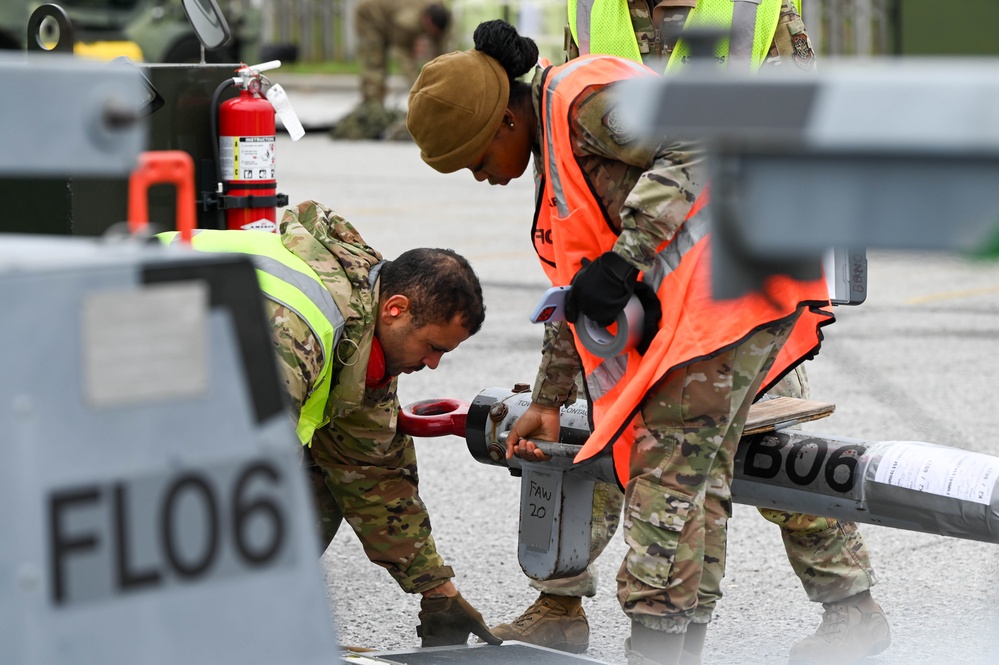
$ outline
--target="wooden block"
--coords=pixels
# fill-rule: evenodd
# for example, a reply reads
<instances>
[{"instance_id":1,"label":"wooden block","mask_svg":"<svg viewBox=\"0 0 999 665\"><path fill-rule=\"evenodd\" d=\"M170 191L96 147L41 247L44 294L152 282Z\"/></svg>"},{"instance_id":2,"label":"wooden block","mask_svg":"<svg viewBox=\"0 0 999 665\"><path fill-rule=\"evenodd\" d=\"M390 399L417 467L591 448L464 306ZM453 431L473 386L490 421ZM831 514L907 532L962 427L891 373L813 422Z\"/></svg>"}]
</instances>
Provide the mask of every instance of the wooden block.
<instances>
[{"instance_id":1,"label":"wooden block","mask_svg":"<svg viewBox=\"0 0 999 665\"><path fill-rule=\"evenodd\" d=\"M743 435L756 434L771 431L804 422L815 420L829 416L835 411L835 404L788 397L778 397L753 404L750 409Z\"/></svg>"}]
</instances>

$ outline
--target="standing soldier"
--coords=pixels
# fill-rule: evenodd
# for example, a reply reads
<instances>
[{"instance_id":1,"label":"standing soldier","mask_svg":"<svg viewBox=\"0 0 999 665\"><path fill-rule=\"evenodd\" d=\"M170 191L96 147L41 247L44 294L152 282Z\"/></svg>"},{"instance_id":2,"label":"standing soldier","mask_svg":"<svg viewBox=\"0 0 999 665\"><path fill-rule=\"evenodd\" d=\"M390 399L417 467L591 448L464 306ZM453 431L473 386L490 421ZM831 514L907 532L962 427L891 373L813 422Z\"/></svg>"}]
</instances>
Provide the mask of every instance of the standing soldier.
<instances>
[{"instance_id":1,"label":"standing soldier","mask_svg":"<svg viewBox=\"0 0 999 665\"><path fill-rule=\"evenodd\" d=\"M389 71L390 51L394 50L396 60L409 86L416 80L421 64L443 53L451 18L449 10L437 0L359 0L355 10L355 28L358 39L357 52L361 67L361 103L334 127L331 134L334 139L378 139L387 134L405 133L403 112L387 110L384 105Z\"/></svg>"},{"instance_id":2,"label":"standing soldier","mask_svg":"<svg viewBox=\"0 0 999 665\"><path fill-rule=\"evenodd\" d=\"M606 53L632 59L670 74L690 61L690 45L678 38L685 27L731 28L731 39L718 45L714 54L718 62L755 71L763 67L779 67L788 74L815 71L815 56L795 0L764 0L760 3L738 0L569 0L566 48L568 59L591 53ZM848 665L885 650L890 644L890 628L882 610L869 592L876 580L866 546L856 524L823 517L760 509L763 517L779 526L790 563L811 601L823 603L824 617L815 634L796 643L790 650L790 665ZM596 579L592 564L618 528L624 495L614 486L598 484L594 496L590 567L577 577L530 583L541 592L539 599L513 622L494 627L494 634L505 639L518 640L578 653L587 649L589 629L581 598L596 595ZM690 656L699 651L718 599L726 554L726 524L731 512L731 500L716 491L723 486L720 478L712 478L705 501L706 523L722 526L707 533L706 550L710 552L702 576L697 612L688 628L684 648ZM771 390L771 394L808 398L808 379L802 364Z\"/></svg>"},{"instance_id":3,"label":"standing soldier","mask_svg":"<svg viewBox=\"0 0 999 665\"><path fill-rule=\"evenodd\" d=\"M581 461L610 449L619 485L626 487L624 531L628 549L618 575L618 601L631 622L628 663L671 665L699 661L704 631L687 634L692 620L704 625L699 581L706 566L724 566L705 545L705 533L726 529L704 506L706 494L724 510L734 455L751 403L820 347L819 327L832 322L825 280L800 281L777 275L768 281L765 297L757 292L721 302L710 298L711 265L704 155L696 145L674 136L635 137L617 122L617 88L622 82L657 74L639 63L609 55L592 56L557 66L536 68L531 85L519 79L537 65L538 47L504 21L488 21L475 29L473 50L445 54L424 67L409 96L408 126L427 164L444 174L468 168L478 181L502 186L523 175L533 157L538 188L532 238L539 260L553 285L571 285L566 296L566 320L546 328L542 359L531 403L508 433L506 455L533 460L548 459L530 440L558 440L560 410L574 395L570 365L585 373L593 430L577 457ZM603 326L615 321L633 294L645 309L642 342L626 354L604 359L571 342L581 315Z\"/></svg>"}]
</instances>

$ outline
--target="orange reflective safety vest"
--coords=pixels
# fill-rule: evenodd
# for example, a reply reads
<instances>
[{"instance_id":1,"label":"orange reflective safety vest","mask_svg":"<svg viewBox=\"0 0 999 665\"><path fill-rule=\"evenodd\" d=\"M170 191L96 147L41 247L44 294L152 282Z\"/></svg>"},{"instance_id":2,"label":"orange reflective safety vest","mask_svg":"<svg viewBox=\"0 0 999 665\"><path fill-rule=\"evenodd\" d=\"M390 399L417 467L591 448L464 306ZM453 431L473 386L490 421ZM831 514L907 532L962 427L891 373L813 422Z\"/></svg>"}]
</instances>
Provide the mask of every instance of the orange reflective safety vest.
<instances>
[{"instance_id":1,"label":"orange reflective safety vest","mask_svg":"<svg viewBox=\"0 0 999 665\"><path fill-rule=\"evenodd\" d=\"M586 377L593 431L574 461L579 462L591 458L612 443L616 473L622 486L627 484L633 435L631 423L645 394L667 373L734 347L765 325L789 318L802 308L802 314L761 388L761 395L803 359L813 356L821 342L820 326L833 322L825 280L802 282L780 275L768 278L765 295L754 292L732 300L716 301L711 297L707 189L697 199L674 237L660 248L654 266L640 277L659 294L663 314L658 333L643 356L635 351L605 360L577 347ZM619 234L591 192L571 147L569 114L572 105L584 89L638 76L658 76L651 70L635 62L612 56L590 55L547 69L542 80L541 112L543 116L542 171L533 235L535 248L544 269L553 285L569 285L585 258L593 259L612 248Z\"/></svg>"}]
</instances>

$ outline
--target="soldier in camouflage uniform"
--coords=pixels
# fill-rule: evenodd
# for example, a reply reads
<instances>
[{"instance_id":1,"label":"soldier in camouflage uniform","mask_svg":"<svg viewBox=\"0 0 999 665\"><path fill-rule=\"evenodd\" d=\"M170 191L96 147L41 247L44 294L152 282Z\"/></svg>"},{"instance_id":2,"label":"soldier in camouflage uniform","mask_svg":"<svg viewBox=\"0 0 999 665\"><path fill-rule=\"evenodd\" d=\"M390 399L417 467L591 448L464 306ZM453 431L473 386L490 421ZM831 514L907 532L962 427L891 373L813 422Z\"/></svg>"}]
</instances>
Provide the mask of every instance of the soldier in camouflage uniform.
<instances>
[{"instance_id":1,"label":"soldier in camouflage uniform","mask_svg":"<svg viewBox=\"0 0 999 665\"><path fill-rule=\"evenodd\" d=\"M461 597L451 580L455 574L437 552L426 507L419 495L416 456L412 438L398 430L397 376L427 367L435 369L443 356L480 329L485 313L479 282L467 260L449 250L425 249L408 250L393 261L383 261L381 255L365 243L353 226L324 205L309 201L285 211L281 224L277 261L292 266L300 258L329 294L343 321L329 360L314 325L264 286L265 310L271 324L279 371L303 447L303 462L314 493L321 547L324 552L344 519L353 528L370 560L386 569L405 592L423 594L420 632L424 646L465 643L470 632L497 644L478 612ZM194 248L246 252L244 231L200 231L193 239ZM333 362L329 370L328 396L318 421L303 429L301 417L311 394L321 388L325 361Z\"/></svg>"},{"instance_id":2,"label":"soldier in camouflage uniform","mask_svg":"<svg viewBox=\"0 0 999 665\"><path fill-rule=\"evenodd\" d=\"M779 526L789 561L811 601L824 603L823 620L815 634L795 643L790 652L790 665L848 665L885 650L890 643L890 630L884 613L869 591L877 581L868 550L856 524L835 519L760 508L761 516ZM596 574L591 564L584 573L571 578L530 583L542 596L515 621L493 627L498 636L559 648L563 645L584 645L589 631L580 600L596 595ZM656 70L673 71L673 66L687 63L683 58L667 67L693 3L683 0L627 0L630 19L643 62ZM782 0L779 19L770 50L760 67L777 68L790 74L816 70L815 55L803 22L792 0ZM720 596L726 550L723 528L708 536L706 561L695 623L706 625ZM591 561L602 551L618 526L623 496L614 486L601 486L594 495ZM731 513L731 500L726 491L714 492L726 486L722 479L712 477L705 506L710 522L724 526ZM804 366L798 367L769 392L774 395L809 398L808 381ZM570 60L580 54L569 30L566 31L566 51Z\"/></svg>"},{"instance_id":3,"label":"soldier in camouflage uniform","mask_svg":"<svg viewBox=\"0 0 999 665\"><path fill-rule=\"evenodd\" d=\"M396 128L392 125L405 119L404 111L385 109L390 54L394 51L395 59L409 85L415 80L421 64L443 53L451 18L449 10L438 0L360 0L355 7L354 21L357 38L357 53L361 68L361 103L345 117L338 121L330 135L336 139L379 139L390 129L393 133L404 132L403 125Z\"/></svg>"},{"instance_id":4,"label":"soldier in camouflage uniform","mask_svg":"<svg viewBox=\"0 0 999 665\"><path fill-rule=\"evenodd\" d=\"M530 87L514 79L529 70L538 52L508 24L497 21L480 25L475 34L476 51L447 55L427 65L410 94L409 127L427 164L445 173L467 167L477 180L502 185L522 174L533 155L536 182L554 178L542 157L542 142L551 141L549 122L568 122L572 155L607 224L617 230L612 255L646 274L660 260L659 249L676 235L705 185L703 157L695 145L679 141L648 142L630 135L615 119L613 86L581 83L567 100L568 118L541 106L548 70L537 69ZM700 616L698 580L714 553L705 550L705 494L726 497L732 473L732 460L750 406L802 309L787 318L757 323L745 337L664 375L638 404L625 501L625 537L630 549L618 573L618 599L632 621L628 663L678 663L682 657L698 658L704 633L686 636L690 623ZM559 407L573 401L581 365L569 324L555 323L546 327L542 362L530 407L509 432L507 454L534 460L547 459L526 437L558 440ZM556 647L578 652L586 648L586 636L567 635ZM499 95L488 83L498 79L497 62L511 79L508 92ZM601 522L605 537L594 544L601 548L615 528L617 510ZM590 291L578 285L587 268L585 262L569 293L578 292L581 309ZM581 608L578 597L574 607L562 606L563 616L578 617ZM550 78L556 80L585 70L560 68ZM540 225L535 230L536 247L547 242ZM592 232L580 222L580 238ZM724 532L724 523L712 525L712 530ZM573 222L560 221L565 234ZM486 82L470 90L469 81ZM746 312L746 324L757 316Z\"/></svg>"}]
</instances>

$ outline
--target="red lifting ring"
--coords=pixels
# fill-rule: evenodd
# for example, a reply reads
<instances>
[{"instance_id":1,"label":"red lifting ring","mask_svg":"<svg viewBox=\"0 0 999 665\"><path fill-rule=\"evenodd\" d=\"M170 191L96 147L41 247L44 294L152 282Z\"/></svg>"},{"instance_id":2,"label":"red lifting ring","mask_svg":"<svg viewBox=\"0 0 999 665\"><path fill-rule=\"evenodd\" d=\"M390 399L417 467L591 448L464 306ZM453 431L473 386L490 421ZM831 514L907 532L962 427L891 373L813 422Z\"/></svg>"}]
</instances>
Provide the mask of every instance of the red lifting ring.
<instances>
[{"instance_id":1,"label":"red lifting ring","mask_svg":"<svg viewBox=\"0 0 999 665\"><path fill-rule=\"evenodd\" d=\"M412 436L431 437L450 435L465 436L467 415L469 407L468 403L453 399L429 399L415 402L402 408L399 419L399 427L401 431Z\"/></svg>"}]
</instances>

